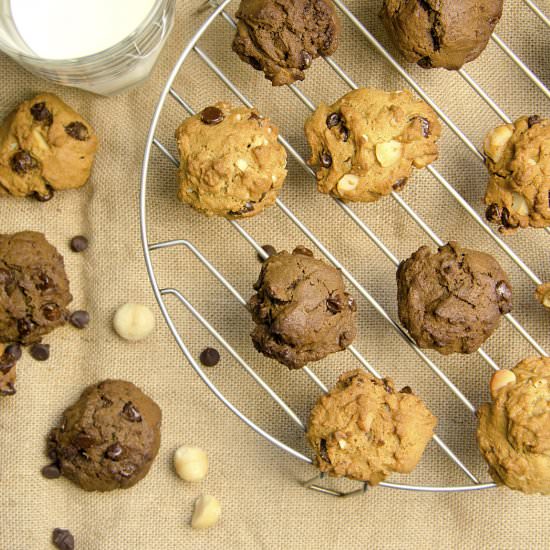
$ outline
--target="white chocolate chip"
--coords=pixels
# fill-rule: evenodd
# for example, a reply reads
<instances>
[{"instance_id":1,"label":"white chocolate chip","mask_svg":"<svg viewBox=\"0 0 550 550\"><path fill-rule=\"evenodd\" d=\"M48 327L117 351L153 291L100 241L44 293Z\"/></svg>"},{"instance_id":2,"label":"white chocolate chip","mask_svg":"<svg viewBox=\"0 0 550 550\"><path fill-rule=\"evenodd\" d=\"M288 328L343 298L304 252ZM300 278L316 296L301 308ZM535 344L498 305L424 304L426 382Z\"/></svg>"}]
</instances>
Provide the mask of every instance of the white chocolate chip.
<instances>
[{"instance_id":1,"label":"white chocolate chip","mask_svg":"<svg viewBox=\"0 0 550 550\"><path fill-rule=\"evenodd\" d=\"M251 147L254 148L256 148L267 144L267 140L262 136L255 136L252 141L251 143Z\"/></svg>"},{"instance_id":2,"label":"white chocolate chip","mask_svg":"<svg viewBox=\"0 0 550 550\"><path fill-rule=\"evenodd\" d=\"M240 171L245 172L248 167L248 162L244 159L238 159L235 163L235 164Z\"/></svg>"},{"instance_id":3,"label":"white chocolate chip","mask_svg":"<svg viewBox=\"0 0 550 550\"><path fill-rule=\"evenodd\" d=\"M345 174L339 181L337 185L338 192L344 193L349 192L355 190L359 182L359 176L352 174Z\"/></svg>"},{"instance_id":4,"label":"white chocolate chip","mask_svg":"<svg viewBox=\"0 0 550 550\"><path fill-rule=\"evenodd\" d=\"M493 399L496 398L498 391L507 385L516 382L516 377L514 373L509 370L504 369L495 372L492 376L490 383L490 392Z\"/></svg>"},{"instance_id":5,"label":"white chocolate chip","mask_svg":"<svg viewBox=\"0 0 550 550\"><path fill-rule=\"evenodd\" d=\"M376 156L380 164L384 167L389 167L398 162L402 155L402 144L395 140L390 140L390 141L382 143L377 144L375 150Z\"/></svg>"},{"instance_id":6,"label":"white chocolate chip","mask_svg":"<svg viewBox=\"0 0 550 550\"><path fill-rule=\"evenodd\" d=\"M113 319L113 326L118 335L126 340L135 341L143 339L150 335L155 326L155 318L153 312L147 307L141 304L127 303L122 306L117 310Z\"/></svg>"},{"instance_id":7,"label":"white chocolate chip","mask_svg":"<svg viewBox=\"0 0 550 550\"><path fill-rule=\"evenodd\" d=\"M537 165L537 161L533 159L528 159L527 164L531 166L535 166Z\"/></svg>"},{"instance_id":8,"label":"white chocolate chip","mask_svg":"<svg viewBox=\"0 0 550 550\"><path fill-rule=\"evenodd\" d=\"M364 140L366 144L367 143L369 142L369 138L367 134L364 134L361 136L363 140Z\"/></svg>"},{"instance_id":9,"label":"white chocolate chip","mask_svg":"<svg viewBox=\"0 0 550 550\"><path fill-rule=\"evenodd\" d=\"M498 162L501 158L508 143L513 134L513 130L511 125L501 125L488 134L485 143L485 152L494 162Z\"/></svg>"},{"instance_id":10,"label":"white chocolate chip","mask_svg":"<svg viewBox=\"0 0 550 550\"><path fill-rule=\"evenodd\" d=\"M545 307L550 309L550 292L549 292L545 294L542 299L542 305Z\"/></svg>"},{"instance_id":11,"label":"white chocolate chip","mask_svg":"<svg viewBox=\"0 0 550 550\"><path fill-rule=\"evenodd\" d=\"M525 198L521 195L515 192L512 192L513 197L512 208L513 211L523 216L529 216L529 207L527 202Z\"/></svg>"},{"instance_id":12,"label":"white chocolate chip","mask_svg":"<svg viewBox=\"0 0 550 550\"><path fill-rule=\"evenodd\" d=\"M39 148L43 150L44 151L49 151L50 149L49 145L42 134L38 128L33 129L33 136Z\"/></svg>"},{"instance_id":13,"label":"white chocolate chip","mask_svg":"<svg viewBox=\"0 0 550 550\"><path fill-rule=\"evenodd\" d=\"M267 131L270 135L272 133L272 129L273 128L269 127L268 126Z\"/></svg>"},{"instance_id":14,"label":"white chocolate chip","mask_svg":"<svg viewBox=\"0 0 550 550\"><path fill-rule=\"evenodd\" d=\"M277 180L277 178L275 174L274 173L271 177L272 182L275 183Z\"/></svg>"},{"instance_id":15,"label":"white chocolate chip","mask_svg":"<svg viewBox=\"0 0 550 550\"><path fill-rule=\"evenodd\" d=\"M338 442L338 444L341 449L345 449L348 446L346 441L342 439L341 438Z\"/></svg>"},{"instance_id":16,"label":"white chocolate chip","mask_svg":"<svg viewBox=\"0 0 550 550\"><path fill-rule=\"evenodd\" d=\"M174 456L174 467L178 476L185 481L194 482L202 481L206 476L208 472L208 458L206 452L197 447L182 446L175 451Z\"/></svg>"},{"instance_id":17,"label":"white chocolate chip","mask_svg":"<svg viewBox=\"0 0 550 550\"><path fill-rule=\"evenodd\" d=\"M201 495L195 502L193 516L192 515L191 526L194 529L205 529L214 525L219 521L221 514L221 507L219 501L214 496L208 495Z\"/></svg>"}]
</instances>

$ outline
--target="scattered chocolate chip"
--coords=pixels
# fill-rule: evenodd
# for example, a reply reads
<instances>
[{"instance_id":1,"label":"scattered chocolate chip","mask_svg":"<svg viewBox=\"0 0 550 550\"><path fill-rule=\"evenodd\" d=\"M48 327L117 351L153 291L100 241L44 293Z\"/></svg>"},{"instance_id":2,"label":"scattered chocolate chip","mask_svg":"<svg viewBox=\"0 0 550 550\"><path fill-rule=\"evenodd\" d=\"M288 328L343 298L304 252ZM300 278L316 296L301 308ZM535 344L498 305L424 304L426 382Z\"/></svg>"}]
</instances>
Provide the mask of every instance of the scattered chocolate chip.
<instances>
[{"instance_id":1,"label":"scattered chocolate chip","mask_svg":"<svg viewBox=\"0 0 550 550\"><path fill-rule=\"evenodd\" d=\"M53 117L51 112L46 108L45 102L40 102L33 105L30 110L32 116L35 121L43 123L47 126L51 125L53 121Z\"/></svg>"},{"instance_id":2,"label":"scattered chocolate chip","mask_svg":"<svg viewBox=\"0 0 550 550\"><path fill-rule=\"evenodd\" d=\"M347 301L349 309L353 312L357 311L357 305L355 300L352 296L348 296L348 301Z\"/></svg>"},{"instance_id":3,"label":"scattered chocolate chip","mask_svg":"<svg viewBox=\"0 0 550 550\"><path fill-rule=\"evenodd\" d=\"M11 371L11 369L15 366L16 362L10 359L5 359L3 355L1 358L0 356L0 374L4 374L4 375Z\"/></svg>"},{"instance_id":4,"label":"scattered chocolate chip","mask_svg":"<svg viewBox=\"0 0 550 550\"><path fill-rule=\"evenodd\" d=\"M105 454L108 459L115 461L119 460L123 452L121 445L117 442L107 448Z\"/></svg>"},{"instance_id":5,"label":"scattered chocolate chip","mask_svg":"<svg viewBox=\"0 0 550 550\"><path fill-rule=\"evenodd\" d=\"M334 314L339 313L342 309L342 305L339 300L338 297L329 297L326 301L326 307L328 311Z\"/></svg>"},{"instance_id":6,"label":"scattered chocolate chip","mask_svg":"<svg viewBox=\"0 0 550 550\"><path fill-rule=\"evenodd\" d=\"M258 70L262 70L262 66L261 62L257 59L253 57L248 57L248 60L250 64L254 69Z\"/></svg>"},{"instance_id":7,"label":"scattered chocolate chip","mask_svg":"<svg viewBox=\"0 0 550 550\"><path fill-rule=\"evenodd\" d=\"M269 258L270 257L277 253L275 248L271 245L263 245L262 248ZM260 262L264 262L265 261L263 257L259 254L258 253L258 258Z\"/></svg>"},{"instance_id":8,"label":"scattered chocolate chip","mask_svg":"<svg viewBox=\"0 0 550 550\"><path fill-rule=\"evenodd\" d=\"M334 112L334 113L329 114L326 120L326 127L330 129L338 125L341 121L341 117L339 113Z\"/></svg>"},{"instance_id":9,"label":"scattered chocolate chip","mask_svg":"<svg viewBox=\"0 0 550 550\"><path fill-rule=\"evenodd\" d=\"M122 412L126 419L132 422L141 422L142 420L141 415L135 406L131 402L127 402L124 406Z\"/></svg>"},{"instance_id":10,"label":"scattered chocolate chip","mask_svg":"<svg viewBox=\"0 0 550 550\"><path fill-rule=\"evenodd\" d=\"M312 57L307 51L303 50L301 53L301 61L300 70L304 70L310 67L312 62Z\"/></svg>"},{"instance_id":11,"label":"scattered chocolate chip","mask_svg":"<svg viewBox=\"0 0 550 550\"><path fill-rule=\"evenodd\" d=\"M220 109L216 107L211 106L205 108L200 114L201 121L205 124L210 125L216 125L222 122L225 118L223 113Z\"/></svg>"},{"instance_id":12,"label":"scattered chocolate chip","mask_svg":"<svg viewBox=\"0 0 550 550\"><path fill-rule=\"evenodd\" d=\"M505 206L502 210L502 214L501 219L502 225L506 228L513 229L518 227L519 226L519 222L512 222L510 218L510 211Z\"/></svg>"},{"instance_id":13,"label":"scattered chocolate chip","mask_svg":"<svg viewBox=\"0 0 550 550\"><path fill-rule=\"evenodd\" d=\"M101 395L102 405L103 408L105 408L109 407L113 405L113 401L103 395Z\"/></svg>"},{"instance_id":14,"label":"scattered chocolate chip","mask_svg":"<svg viewBox=\"0 0 550 550\"><path fill-rule=\"evenodd\" d=\"M45 361L49 359L50 353L50 344L42 344L38 343L32 345L30 349L30 354L35 360L40 361Z\"/></svg>"},{"instance_id":15,"label":"scattered chocolate chip","mask_svg":"<svg viewBox=\"0 0 550 550\"><path fill-rule=\"evenodd\" d=\"M78 253L83 251L87 249L89 243L87 238L83 236L79 235L72 238L70 242L70 247L73 252L77 252Z\"/></svg>"},{"instance_id":16,"label":"scattered chocolate chip","mask_svg":"<svg viewBox=\"0 0 550 550\"><path fill-rule=\"evenodd\" d=\"M263 118L262 116L255 112L251 112L249 116L249 120L262 120Z\"/></svg>"},{"instance_id":17,"label":"scattered chocolate chip","mask_svg":"<svg viewBox=\"0 0 550 550\"><path fill-rule=\"evenodd\" d=\"M72 445L68 445L68 446L62 448L60 452L63 458L69 461L73 460L78 454L78 449Z\"/></svg>"},{"instance_id":18,"label":"scattered chocolate chip","mask_svg":"<svg viewBox=\"0 0 550 550\"><path fill-rule=\"evenodd\" d=\"M533 115L528 118L528 127L530 128L533 126L542 122L542 118L538 115Z\"/></svg>"},{"instance_id":19,"label":"scattered chocolate chip","mask_svg":"<svg viewBox=\"0 0 550 550\"><path fill-rule=\"evenodd\" d=\"M55 286L53 281L46 273L43 272L39 273L38 278L40 282L36 284L36 288L41 291L45 291L50 289L54 287Z\"/></svg>"},{"instance_id":20,"label":"scattered chocolate chip","mask_svg":"<svg viewBox=\"0 0 550 550\"><path fill-rule=\"evenodd\" d=\"M426 118L422 117L417 117L420 118L423 137L426 138L430 135L430 126L429 122Z\"/></svg>"},{"instance_id":21,"label":"scattered chocolate chip","mask_svg":"<svg viewBox=\"0 0 550 550\"><path fill-rule=\"evenodd\" d=\"M319 159L320 161L320 165L324 168L330 168L332 165L332 157L330 153L326 151L323 151L320 155Z\"/></svg>"},{"instance_id":22,"label":"scattered chocolate chip","mask_svg":"<svg viewBox=\"0 0 550 550\"><path fill-rule=\"evenodd\" d=\"M0 389L0 395L3 396L12 396L16 394L16 390L12 382L7 382L6 387L2 389Z\"/></svg>"},{"instance_id":23,"label":"scattered chocolate chip","mask_svg":"<svg viewBox=\"0 0 550 550\"><path fill-rule=\"evenodd\" d=\"M384 387L385 391L390 394L394 393L393 392L393 390L389 384L387 380L388 379L383 378L382 380Z\"/></svg>"},{"instance_id":24,"label":"scattered chocolate chip","mask_svg":"<svg viewBox=\"0 0 550 550\"><path fill-rule=\"evenodd\" d=\"M321 439L320 442L320 451L319 453L322 459L326 462L330 464L330 459L328 455L327 448L327 444L325 439Z\"/></svg>"},{"instance_id":25,"label":"scattered chocolate chip","mask_svg":"<svg viewBox=\"0 0 550 550\"><path fill-rule=\"evenodd\" d=\"M13 171L20 175L27 173L37 167L37 162L28 151L22 150L17 152L11 157L10 162L11 167Z\"/></svg>"},{"instance_id":26,"label":"scattered chocolate chip","mask_svg":"<svg viewBox=\"0 0 550 550\"><path fill-rule=\"evenodd\" d=\"M53 322L57 321L61 318L62 314L61 310L57 304L52 303L48 303L43 306L42 311L45 318L49 321Z\"/></svg>"},{"instance_id":27,"label":"scattered chocolate chip","mask_svg":"<svg viewBox=\"0 0 550 550\"><path fill-rule=\"evenodd\" d=\"M89 137L89 133L87 127L79 121L72 122L65 127L65 132L71 137L79 141L86 141Z\"/></svg>"},{"instance_id":28,"label":"scattered chocolate chip","mask_svg":"<svg viewBox=\"0 0 550 550\"><path fill-rule=\"evenodd\" d=\"M120 475L125 478L129 478L134 474L136 470L136 466L131 463L129 463L125 465L119 470Z\"/></svg>"},{"instance_id":29,"label":"scattered chocolate chip","mask_svg":"<svg viewBox=\"0 0 550 550\"><path fill-rule=\"evenodd\" d=\"M94 438L90 435L84 432L80 432L75 436L74 436L72 440L72 444L78 449L86 450L91 448L95 442Z\"/></svg>"},{"instance_id":30,"label":"scattered chocolate chip","mask_svg":"<svg viewBox=\"0 0 550 550\"><path fill-rule=\"evenodd\" d=\"M32 331L33 327L33 323L29 320L25 318L17 320L17 326L19 334L22 337L28 336Z\"/></svg>"},{"instance_id":31,"label":"scattered chocolate chip","mask_svg":"<svg viewBox=\"0 0 550 550\"><path fill-rule=\"evenodd\" d=\"M313 252L309 249L301 245L300 245L296 247L295 248L292 253L294 255L303 255L311 257L313 257Z\"/></svg>"},{"instance_id":32,"label":"scattered chocolate chip","mask_svg":"<svg viewBox=\"0 0 550 550\"><path fill-rule=\"evenodd\" d=\"M43 467L41 471L42 476L46 478L47 479L55 479L60 477L61 476L61 472L57 464L53 463L51 464Z\"/></svg>"},{"instance_id":33,"label":"scattered chocolate chip","mask_svg":"<svg viewBox=\"0 0 550 550\"><path fill-rule=\"evenodd\" d=\"M50 186L46 186L46 192L45 194L41 194L37 192L33 193L33 198L39 202L46 202L50 201L53 197L54 196L54 192L52 188Z\"/></svg>"},{"instance_id":34,"label":"scattered chocolate chip","mask_svg":"<svg viewBox=\"0 0 550 550\"><path fill-rule=\"evenodd\" d=\"M77 310L70 315L69 320L72 325L76 328L80 329L84 329L88 324L90 320L90 316L88 312L83 310Z\"/></svg>"},{"instance_id":35,"label":"scattered chocolate chip","mask_svg":"<svg viewBox=\"0 0 550 550\"><path fill-rule=\"evenodd\" d=\"M5 348L3 356L10 358L14 361L18 361L21 358L22 354L21 346L19 344L15 343L9 345Z\"/></svg>"},{"instance_id":36,"label":"scattered chocolate chip","mask_svg":"<svg viewBox=\"0 0 550 550\"><path fill-rule=\"evenodd\" d=\"M400 393L409 394L413 394L413 391L410 386L404 386L400 391Z\"/></svg>"},{"instance_id":37,"label":"scattered chocolate chip","mask_svg":"<svg viewBox=\"0 0 550 550\"><path fill-rule=\"evenodd\" d=\"M201 353L199 357L200 361L204 366L211 367L217 365L220 360L220 354L216 349L212 348L205 348Z\"/></svg>"},{"instance_id":38,"label":"scattered chocolate chip","mask_svg":"<svg viewBox=\"0 0 550 550\"><path fill-rule=\"evenodd\" d=\"M421 67L427 69L432 68L432 64L431 60L429 56L426 56L418 60L417 64Z\"/></svg>"},{"instance_id":39,"label":"scattered chocolate chip","mask_svg":"<svg viewBox=\"0 0 550 550\"><path fill-rule=\"evenodd\" d=\"M74 550L75 546L74 538L70 531L65 529L56 528L53 532L52 541L58 550Z\"/></svg>"},{"instance_id":40,"label":"scattered chocolate chip","mask_svg":"<svg viewBox=\"0 0 550 550\"><path fill-rule=\"evenodd\" d=\"M502 218L502 210L497 203L492 203L487 207L485 215L487 220L494 223L500 223Z\"/></svg>"},{"instance_id":41,"label":"scattered chocolate chip","mask_svg":"<svg viewBox=\"0 0 550 550\"><path fill-rule=\"evenodd\" d=\"M349 130L346 126L342 125L340 129L342 140L343 142L347 142L349 138L350 132L349 134Z\"/></svg>"},{"instance_id":42,"label":"scattered chocolate chip","mask_svg":"<svg viewBox=\"0 0 550 550\"><path fill-rule=\"evenodd\" d=\"M406 178L401 178L399 179L393 184L392 189L396 191L401 191L405 186L408 180L408 178L404 177Z\"/></svg>"},{"instance_id":43,"label":"scattered chocolate chip","mask_svg":"<svg viewBox=\"0 0 550 550\"><path fill-rule=\"evenodd\" d=\"M245 214L254 210L254 206L253 202L248 201L250 202L245 203L245 205L240 210L236 211L229 211L228 214L236 216Z\"/></svg>"}]
</instances>

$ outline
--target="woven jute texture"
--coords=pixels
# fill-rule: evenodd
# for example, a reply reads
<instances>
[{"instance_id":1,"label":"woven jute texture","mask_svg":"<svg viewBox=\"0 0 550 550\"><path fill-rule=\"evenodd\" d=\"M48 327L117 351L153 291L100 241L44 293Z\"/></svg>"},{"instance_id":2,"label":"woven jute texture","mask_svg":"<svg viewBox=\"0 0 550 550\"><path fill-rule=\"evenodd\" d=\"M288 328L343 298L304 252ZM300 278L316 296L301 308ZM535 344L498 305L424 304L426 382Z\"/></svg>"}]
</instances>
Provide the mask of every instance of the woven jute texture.
<instances>
[{"instance_id":1,"label":"woven jute texture","mask_svg":"<svg viewBox=\"0 0 550 550\"><path fill-rule=\"evenodd\" d=\"M89 309L93 322L84 332L66 327L47 337L53 351L48 363L33 362L26 353L18 366L17 396L0 400L0 549L7 550L49 549L52 528L63 527L73 531L79 550L137 549L285 548L540 548L549 546L548 502L541 497L520 495L504 488L457 494L433 494L377 488L356 499L339 499L306 490L299 483L315 475L315 469L268 444L222 405L191 369L169 331L154 300L141 249L138 205L140 172L149 123L163 85L182 49L208 14L197 0L180 1L173 33L150 80L140 88L115 98L102 98L34 78L5 56L0 57L0 114L5 116L14 105L42 90L55 92L92 122L102 142L91 180L83 189L58 193L50 203L8 199L1 202L0 230L3 234L31 228L43 232L65 257L76 308ZM48 481L39 474L47 459L44 453L46 434L87 385L109 377L132 380L159 403L163 412L161 451L148 477L132 489L105 494L86 493L64 479ZM251 322L245 308L183 247L153 252L153 263L160 287L178 289L304 420L320 391L303 372L292 372L254 352L249 337ZM439 419L438 433L481 481L490 480L476 447L472 414L350 283L350 291L358 298L360 326L356 346L375 368L421 394ZM254 249L225 220L202 217L176 201L175 167L155 147L148 172L147 213L149 242L181 238L193 243L247 299L260 268ZM395 266L330 198L317 193L312 177L290 156L289 177L280 197L386 311L396 320ZM533 299L534 285L427 170L416 173L401 196L442 237L493 253L509 273L515 289L515 316L542 345L550 350L550 317ZM222 392L256 423L292 447L310 457L301 431L174 297L166 297L166 305L186 345L195 358L206 345L222 349L222 362L207 372ZM270 115L301 156L308 153L301 126L309 110L288 88L276 89L231 53L232 28L220 17L200 42L200 47L263 112ZM466 70L512 118L526 114L550 115L549 105L543 95L493 42ZM430 71L403 65L479 149L485 133L500 120L456 72ZM509 0L497 32L545 82L550 84L549 31L520 0ZM343 39L334 58L359 85L398 90L408 84L343 16ZM431 240L391 197L371 205L351 205L352 209L400 260ZM479 213L486 177L482 162L445 126L437 169ZM196 110L218 99L239 101L194 52L174 82L174 89ZM475 406L488 399L488 380L492 370L478 354L443 358L430 352L430 356ZM280 208L275 207L241 224L257 242L288 250L301 243L317 250ZM157 329L148 340L134 344L119 340L110 326L114 310L127 300L149 304L157 314ZM426 485L468 485L469 480L432 442L414 475L394 478L390 481ZM209 478L200 484L185 484L172 469L172 452L181 444L199 445L208 451L211 463ZM550 278L548 233L528 230L505 240L543 280ZM504 368L536 352L505 320L483 348ZM323 60L317 60L299 87L313 103L333 101L349 89ZM224 509L220 524L206 532L193 532L189 525L193 501L201 492L218 496ZM400 60L377 18L380 0L355 0L348 3L361 22ZM174 130L187 113L169 96L159 122L157 138L175 153ZM311 367L324 383L331 386L342 371L359 366L351 353L341 352ZM84 254L71 253L68 240L77 233L89 236L91 246ZM357 483L331 483L342 490L355 489ZM542 9L550 14L550 0L537 0Z\"/></svg>"}]
</instances>

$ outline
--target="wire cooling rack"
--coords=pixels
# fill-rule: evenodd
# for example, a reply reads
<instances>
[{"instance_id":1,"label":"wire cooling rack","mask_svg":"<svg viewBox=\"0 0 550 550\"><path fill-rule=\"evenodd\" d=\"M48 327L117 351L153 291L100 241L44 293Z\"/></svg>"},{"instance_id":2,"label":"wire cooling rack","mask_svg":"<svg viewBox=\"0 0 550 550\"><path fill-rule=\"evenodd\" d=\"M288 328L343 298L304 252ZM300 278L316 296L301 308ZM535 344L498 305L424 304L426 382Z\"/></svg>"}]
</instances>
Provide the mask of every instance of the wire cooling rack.
<instances>
[{"instance_id":1,"label":"wire cooling rack","mask_svg":"<svg viewBox=\"0 0 550 550\"><path fill-rule=\"evenodd\" d=\"M251 428L275 446L303 462L311 464L311 459L278 439L250 419L222 394L191 353L168 311L165 298L174 296L282 410L303 431L305 424L280 396L270 387L177 288L159 288L150 255L164 249L182 247L192 253L233 297L241 306L246 307L246 301L216 267L205 257L197 246L186 240L174 240L149 243L147 220L147 182L151 161L152 145L156 147L177 167L178 161L156 136L159 118L169 95L190 115L196 114L194 107L173 88L173 82L191 53L199 57L210 71L246 106L253 107L252 103L199 46L198 42L217 18L221 17L229 25L235 28L235 22L225 8L234 0L211 0L206 7L213 10L182 52L169 77L154 113L147 140L142 169L140 197L141 234L147 269L154 293L164 317L184 356L211 391L234 413ZM286 217L318 248L328 261L341 270L345 278L384 319L398 335L443 382L466 408L475 414L475 407L452 381L414 342L345 266L340 262L307 225L303 223L289 207L278 198L276 204ZM483 154L448 115L434 102L422 88L340 0L333 0L339 10L359 31L368 42L405 80L412 89L435 110L440 118L480 162L484 162ZM537 286L542 280L487 223L451 184L431 165L426 168L435 179L483 230ZM412 485L383 482L380 486L396 489L439 492L458 492L493 488L495 483L482 483L439 436L434 435L433 440L463 474L467 480L463 486L440 486ZM377 235L361 220L350 206L334 198L338 206L396 267L400 261ZM518 69L550 100L550 92L542 82L496 33L491 40L516 64ZM445 243L399 194L394 192L390 195L430 239L439 246ZM506 123L512 122L510 118L463 68L457 72L496 114ZM308 488L330 495L343 497L361 494L367 490L366 482L357 490L346 493L318 485L319 475L303 484ZM518 321L514 316L508 314L504 317L538 354L547 355L545 351ZM279 141L307 174L315 179L315 173L297 151L284 137L280 136ZM228 222L263 259L267 255L257 241L238 223L232 220ZM324 60L351 90L358 87L342 67L329 56ZM377 378L382 376L353 345L346 349L361 365ZM296 86L291 84L290 89L308 109L314 110L316 105ZM532 0L523 0L524 4L549 27L550 21ZM306 367L301 370L325 393L328 389L310 368ZM477 353L495 371L500 366L481 348Z\"/></svg>"}]
</instances>

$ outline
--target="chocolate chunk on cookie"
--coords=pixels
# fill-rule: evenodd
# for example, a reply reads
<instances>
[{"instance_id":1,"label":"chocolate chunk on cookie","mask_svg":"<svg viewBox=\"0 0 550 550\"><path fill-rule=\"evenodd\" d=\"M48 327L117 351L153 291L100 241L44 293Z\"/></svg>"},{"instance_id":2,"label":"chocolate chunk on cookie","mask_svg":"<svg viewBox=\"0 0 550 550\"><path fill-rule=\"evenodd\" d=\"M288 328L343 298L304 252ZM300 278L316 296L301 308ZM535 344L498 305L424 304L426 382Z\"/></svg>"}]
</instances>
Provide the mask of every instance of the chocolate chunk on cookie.
<instances>
[{"instance_id":1,"label":"chocolate chunk on cookie","mask_svg":"<svg viewBox=\"0 0 550 550\"><path fill-rule=\"evenodd\" d=\"M114 489L131 487L146 476L159 450L160 440L161 411L156 403L130 382L118 380L107 380L87 388L76 402L64 412L62 423L51 432L48 444L49 456L54 456L63 475L87 491L109 491Z\"/></svg>"},{"instance_id":2,"label":"chocolate chunk on cookie","mask_svg":"<svg viewBox=\"0 0 550 550\"><path fill-rule=\"evenodd\" d=\"M391 379L376 379L363 370L358 369L341 375L335 387L327 394L320 397L310 415L306 436L315 453L315 464L320 470L334 477L346 477L376 485L392 473L410 473L419 462L427 444L433 435L437 421L420 398L414 395L411 390L398 392Z\"/></svg>"},{"instance_id":3,"label":"chocolate chunk on cookie","mask_svg":"<svg viewBox=\"0 0 550 550\"><path fill-rule=\"evenodd\" d=\"M215 215L233 219L255 216L274 203L286 177L286 151L277 141L278 131L275 125L267 118L262 117L254 110L244 107L232 108L226 103L220 102L185 120L176 133L180 159L178 198L200 212L209 216Z\"/></svg>"},{"instance_id":4,"label":"chocolate chunk on cookie","mask_svg":"<svg viewBox=\"0 0 550 550\"><path fill-rule=\"evenodd\" d=\"M91 126L78 114L54 94L43 93L30 100L22 103L5 119L0 129L0 195L33 196L43 202L53 197L53 190L61 190L81 187L89 178L97 146L97 138Z\"/></svg>"},{"instance_id":5,"label":"chocolate chunk on cookie","mask_svg":"<svg viewBox=\"0 0 550 550\"><path fill-rule=\"evenodd\" d=\"M344 200L372 202L395 191L402 190L414 168L422 168L436 160L438 156L436 142L441 132L441 127L435 112L425 102L415 99L409 91L393 92L364 88L352 91L330 106L322 103L305 123L305 133L311 149L310 165L319 167L316 174L319 191Z\"/></svg>"},{"instance_id":6,"label":"chocolate chunk on cookie","mask_svg":"<svg viewBox=\"0 0 550 550\"><path fill-rule=\"evenodd\" d=\"M502 14L503 0L385 0L380 15L389 35L407 60L425 68L443 67L450 70L460 69L464 64L477 58L485 49L492 33Z\"/></svg>"},{"instance_id":7,"label":"chocolate chunk on cookie","mask_svg":"<svg viewBox=\"0 0 550 550\"><path fill-rule=\"evenodd\" d=\"M340 24L332 0L242 0L236 15L238 20L237 31L232 47L241 59L256 69L264 72L266 77L275 86L290 84L305 77L304 71L310 67L313 60L321 55L331 55L338 47Z\"/></svg>"},{"instance_id":8,"label":"chocolate chunk on cookie","mask_svg":"<svg viewBox=\"0 0 550 550\"><path fill-rule=\"evenodd\" d=\"M73 300L69 290L69 283L65 272L63 258L41 233L27 231L10 235L0 235L0 341L5 343L18 342L29 344L37 342L45 335L64 324L68 316L67 306Z\"/></svg>"},{"instance_id":9,"label":"chocolate chunk on cookie","mask_svg":"<svg viewBox=\"0 0 550 550\"><path fill-rule=\"evenodd\" d=\"M502 315L510 312L512 308L512 289L507 275L493 257L486 253L463 248L457 242L451 242L432 253L428 246L423 246L407 260L401 263L397 271L398 301L399 318L419 347L434 349L445 355L453 353L473 353L486 341L497 328Z\"/></svg>"},{"instance_id":10,"label":"chocolate chunk on cookie","mask_svg":"<svg viewBox=\"0 0 550 550\"><path fill-rule=\"evenodd\" d=\"M266 356L273 358L292 369L300 368L313 361L317 361L332 353L343 350L352 343L356 334L356 303L346 291L340 271L322 261L315 259L309 250L299 246L291 255L285 251L270 256L264 263L258 280L254 286L257 293L249 299L248 305L256 326L251 335L255 348Z\"/></svg>"}]
</instances>

